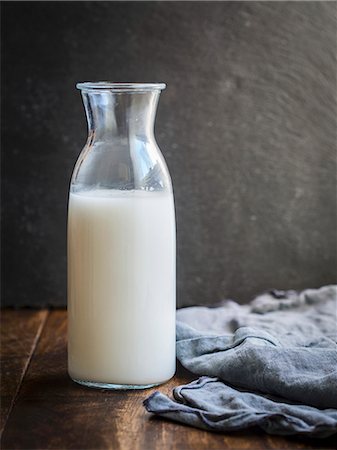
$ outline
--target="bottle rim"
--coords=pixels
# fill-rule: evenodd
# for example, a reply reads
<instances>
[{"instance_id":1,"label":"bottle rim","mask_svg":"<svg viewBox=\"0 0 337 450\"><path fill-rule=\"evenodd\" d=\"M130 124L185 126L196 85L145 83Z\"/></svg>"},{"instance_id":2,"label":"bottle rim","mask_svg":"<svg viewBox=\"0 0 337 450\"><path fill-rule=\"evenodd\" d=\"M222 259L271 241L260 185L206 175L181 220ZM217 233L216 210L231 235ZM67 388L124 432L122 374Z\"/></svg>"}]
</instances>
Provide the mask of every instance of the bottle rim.
<instances>
[{"instance_id":1,"label":"bottle rim","mask_svg":"<svg viewBox=\"0 0 337 450\"><path fill-rule=\"evenodd\" d=\"M76 84L77 89L84 91L102 91L125 92L140 92L158 90L162 90L166 88L166 83L154 83L122 82L118 82L100 81L98 82L80 82Z\"/></svg>"}]
</instances>

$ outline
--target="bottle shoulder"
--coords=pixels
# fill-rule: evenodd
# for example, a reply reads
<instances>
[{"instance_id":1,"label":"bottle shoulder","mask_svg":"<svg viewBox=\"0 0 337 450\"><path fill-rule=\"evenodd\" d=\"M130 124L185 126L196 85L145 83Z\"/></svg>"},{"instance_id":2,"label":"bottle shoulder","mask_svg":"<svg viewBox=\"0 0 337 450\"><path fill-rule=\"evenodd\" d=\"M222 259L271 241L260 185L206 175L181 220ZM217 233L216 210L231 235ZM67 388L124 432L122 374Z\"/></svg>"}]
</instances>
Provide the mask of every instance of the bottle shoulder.
<instances>
[{"instance_id":1,"label":"bottle shoulder","mask_svg":"<svg viewBox=\"0 0 337 450\"><path fill-rule=\"evenodd\" d=\"M102 186L108 189L137 189L161 191L172 191L172 183L167 165L163 155L155 139L150 139L142 137L130 139L125 138L111 141L88 141L83 148L78 158L73 171L71 182L71 186L75 189L89 188Z\"/></svg>"}]
</instances>

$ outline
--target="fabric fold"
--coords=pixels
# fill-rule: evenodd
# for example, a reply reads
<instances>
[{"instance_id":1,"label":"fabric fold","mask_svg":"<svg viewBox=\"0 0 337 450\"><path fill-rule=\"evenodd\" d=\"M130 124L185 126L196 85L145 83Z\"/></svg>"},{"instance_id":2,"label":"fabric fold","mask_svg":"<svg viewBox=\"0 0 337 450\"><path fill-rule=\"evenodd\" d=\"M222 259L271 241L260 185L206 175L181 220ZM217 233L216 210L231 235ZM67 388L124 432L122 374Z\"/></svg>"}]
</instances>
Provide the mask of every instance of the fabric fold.
<instances>
[{"instance_id":1,"label":"fabric fold","mask_svg":"<svg viewBox=\"0 0 337 450\"><path fill-rule=\"evenodd\" d=\"M150 412L205 429L224 431L259 426L267 432L277 434L307 434L322 437L337 432L337 331L336 312L337 286L327 286L320 289L310 289L297 293L293 291L272 291L259 296L248 305L241 305L229 300L216 307L189 307L177 311L177 358L184 367L202 378L185 386L178 387L173 391L174 400L158 393L146 400L145 405Z\"/></svg>"},{"instance_id":2,"label":"fabric fold","mask_svg":"<svg viewBox=\"0 0 337 450\"><path fill-rule=\"evenodd\" d=\"M268 433L283 435L309 435L322 438L329 436L337 429L337 411L333 409L321 410L304 405L286 403L257 394L238 390L226 385L218 378L203 377L187 385L179 387L174 390L174 400L160 393L156 392L143 402L148 411L165 417L174 420L203 429L215 431L235 431L257 426Z\"/></svg>"}]
</instances>

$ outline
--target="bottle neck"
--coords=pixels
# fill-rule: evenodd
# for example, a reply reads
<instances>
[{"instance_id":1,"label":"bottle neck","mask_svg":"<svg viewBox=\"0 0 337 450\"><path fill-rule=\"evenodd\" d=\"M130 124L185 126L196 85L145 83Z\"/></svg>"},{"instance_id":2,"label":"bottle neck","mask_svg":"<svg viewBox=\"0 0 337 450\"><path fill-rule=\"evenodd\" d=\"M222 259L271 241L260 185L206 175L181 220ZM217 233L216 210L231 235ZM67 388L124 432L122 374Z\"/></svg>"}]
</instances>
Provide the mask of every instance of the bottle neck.
<instances>
[{"instance_id":1,"label":"bottle neck","mask_svg":"<svg viewBox=\"0 0 337 450\"><path fill-rule=\"evenodd\" d=\"M152 140L154 137L154 122L160 91L137 92L124 92L102 91L94 92L82 91L82 95L88 123L88 138L92 143L95 141L124 141L136 137L140 139Z\"/></svg>"}]
</instances>

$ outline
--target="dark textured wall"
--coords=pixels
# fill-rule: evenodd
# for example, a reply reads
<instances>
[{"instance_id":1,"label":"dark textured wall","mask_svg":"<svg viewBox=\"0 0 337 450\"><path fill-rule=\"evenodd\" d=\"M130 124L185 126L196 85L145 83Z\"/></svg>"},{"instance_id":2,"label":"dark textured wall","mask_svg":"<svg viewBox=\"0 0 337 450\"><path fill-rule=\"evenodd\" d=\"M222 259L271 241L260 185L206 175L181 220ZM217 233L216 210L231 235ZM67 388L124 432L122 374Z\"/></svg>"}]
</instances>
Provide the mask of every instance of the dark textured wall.
<instances>
[{"instance_id":1,"label":"dark textured wall","mask_svg":"<svg viewBox=\"0 0 337 450\"><path fill-rule=\"evenodd\" d=\"M321 2L126 2L2 2L2 8L3 206L2 244L3 262L3 303L20 305L66 304L66 215L68 183L74 163L86 139L86 125L80 96L74 85L79 80L164 81L169 85L161 97L157 118L156 135L170 169L175 189L178 235L178 301L180 305L211 302L228 296L244 301L259 291L271 288L302 288L336 282L336 121L335 62L336 40L335 3Z\"/></svg>"}]
</instances>

